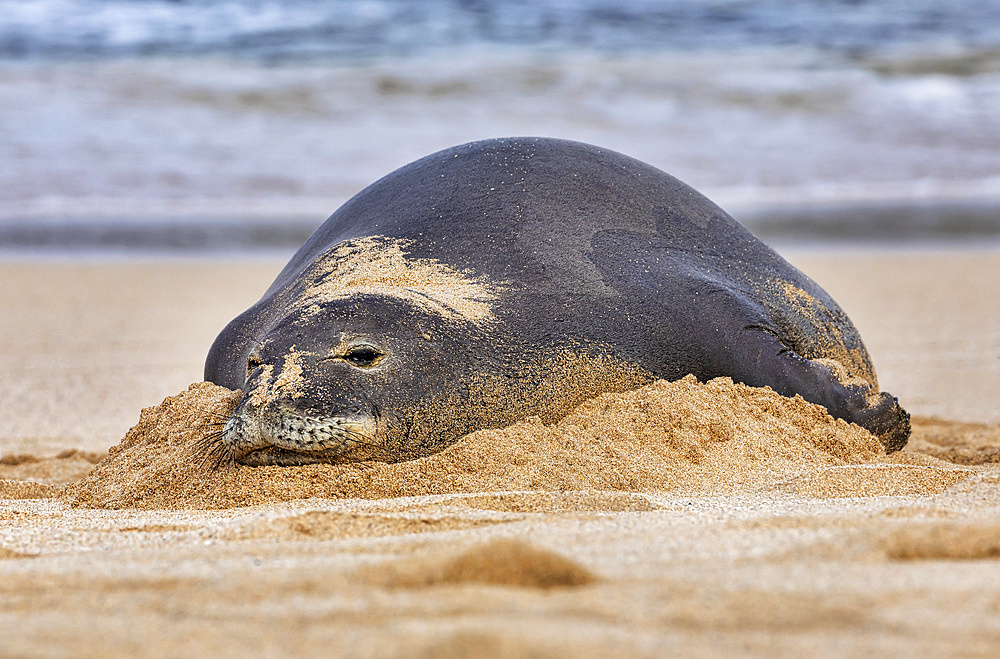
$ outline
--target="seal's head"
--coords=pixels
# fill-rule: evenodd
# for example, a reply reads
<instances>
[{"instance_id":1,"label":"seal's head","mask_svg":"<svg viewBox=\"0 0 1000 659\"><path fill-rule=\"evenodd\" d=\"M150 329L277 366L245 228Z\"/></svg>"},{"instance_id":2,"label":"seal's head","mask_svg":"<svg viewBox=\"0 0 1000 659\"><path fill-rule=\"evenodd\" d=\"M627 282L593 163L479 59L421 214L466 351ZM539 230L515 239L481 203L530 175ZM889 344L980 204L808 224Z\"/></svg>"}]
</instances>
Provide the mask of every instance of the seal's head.
<instances>
[{"instance_id":1,"label":"seal's head","mask_svg":"<svg viewBox=\"0 0 1000 659\"><path fill-rule=\"evenodd\" d=\"M437 452L472 430L507 425L532 414L554 421L584 400L599 393L634 388L649 377L606 356L606 345L586 346L552 333L514 332L505 313L506 301L529 292L507 282L492 282L470 270L458 270L439 261L408 255L409 242L370 236L338 243L302 271L280 281L260 302L232 322L217 339L206 364L207 379L232 387L243 387L244 396L221 432L206 439L208 454L248 465L287 465L368 460L401 461ZM539 300L541 313L548 307Z\"/></svg>"},{"instance_id":2,"label":"seal's head","mask_svg":"<svg viewBox=\"0 0 1000 659\"><path fill-rule=\"evenodd\" d=\"M453 440L464 424L454 419L435 430L425 410L441 406L442 400L468 390L468 375L481 361L473 346L483 344L475 324L455 322L403 298L370 293L361 293L311 305L306 311L282 318L266 331L247 356L244 396L225 426L221 439L226 451L237 462L249 465L280 465L367 460L396 461L434 452Z\"/></svg>"}]
</instances>

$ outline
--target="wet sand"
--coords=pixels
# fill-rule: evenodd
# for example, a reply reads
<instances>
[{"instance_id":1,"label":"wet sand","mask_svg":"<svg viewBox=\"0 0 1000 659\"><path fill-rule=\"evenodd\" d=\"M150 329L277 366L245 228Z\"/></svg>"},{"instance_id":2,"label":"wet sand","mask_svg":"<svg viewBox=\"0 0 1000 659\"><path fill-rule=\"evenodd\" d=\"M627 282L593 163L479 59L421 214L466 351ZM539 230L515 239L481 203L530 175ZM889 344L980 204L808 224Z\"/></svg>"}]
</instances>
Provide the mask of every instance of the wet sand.
<instances>
[{"instance_id":1,"label":"wet sand","mask_svg":"<svg viewBox=\"0 0 1000 659\"><path fill-rule=\"evenodd\" d=\"M908 449L887 459L847 426L727 385L679 385L589 404L563 426L532 422L470 438L445 460L369 470L338 489L332 469L236 470L217 477L186 469L181 453L141 453L145 434L94 468L148 409L200 379L201 361L217 330L260 295L282 264L278 261L75 264L5 263L0 273L7 300L0 324L0 633L6 655L179 655L199 652L381 656L636 656L731 653L837 655L876 651L913 654L989 654L1000 640L1000 304L1000 252L799 252L785 254L831 293L856 322L873 356L882 388L895 394L916 418ZM694 407L654 430L676 441L668 452L628 411L654 404ZM574 438L604 419L623 429L606 454L588 453ZM740 414L723 418L728 395ZM447 470L461 463L462 479Z\"/></svg>"}]
</instances>

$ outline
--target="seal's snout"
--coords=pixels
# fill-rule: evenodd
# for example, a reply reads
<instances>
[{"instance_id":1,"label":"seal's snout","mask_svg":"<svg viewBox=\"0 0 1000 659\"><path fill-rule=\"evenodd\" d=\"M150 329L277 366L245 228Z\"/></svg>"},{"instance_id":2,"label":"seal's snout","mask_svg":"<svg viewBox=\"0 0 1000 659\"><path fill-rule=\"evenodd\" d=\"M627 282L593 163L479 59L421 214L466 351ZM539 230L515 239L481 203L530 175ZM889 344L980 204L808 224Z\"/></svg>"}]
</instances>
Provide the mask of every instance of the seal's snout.
<instances>
[{"instance_id":1,"label":"seal's snout","mask_svg":"<svg viewBox=\"0 0 1000 659\"><path fill-rule=\"evenodd\" d=\"M254 401L253 396L245 396L227 423L223 432L223 440L231 451L237 463L254 466L265 465L292 465L322 462L339 462L354 461L378 457L377 422L374 416L358 410L342 412L321 412L292 399Z\"/></svg>"}]
</instances>

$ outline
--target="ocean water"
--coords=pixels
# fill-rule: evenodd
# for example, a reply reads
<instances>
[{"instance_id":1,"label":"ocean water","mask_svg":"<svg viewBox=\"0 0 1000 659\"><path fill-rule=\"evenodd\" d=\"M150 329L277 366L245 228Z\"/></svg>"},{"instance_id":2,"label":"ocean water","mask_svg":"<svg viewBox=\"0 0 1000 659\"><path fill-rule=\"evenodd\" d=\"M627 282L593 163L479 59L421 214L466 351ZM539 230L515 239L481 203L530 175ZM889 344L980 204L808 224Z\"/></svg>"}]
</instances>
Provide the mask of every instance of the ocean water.
<instances>
[{"instance_id":1,"label":"ocean water","mask_svg":"<svg viewBox=\"0 0 1000 659\"><path fill-rule=\"evenodd\" d=\"M766 236L821 240L940 241L997 241L1000 229L1000 0L979 1L653 0L345 0L331 1L0 0L0 250L74 249L246 249L294 246L354 192L395 168L437 149L476 139L508 135L545 135L585 141L621 151L662 168L699 189Z\"/></svg>"}]
</instances>

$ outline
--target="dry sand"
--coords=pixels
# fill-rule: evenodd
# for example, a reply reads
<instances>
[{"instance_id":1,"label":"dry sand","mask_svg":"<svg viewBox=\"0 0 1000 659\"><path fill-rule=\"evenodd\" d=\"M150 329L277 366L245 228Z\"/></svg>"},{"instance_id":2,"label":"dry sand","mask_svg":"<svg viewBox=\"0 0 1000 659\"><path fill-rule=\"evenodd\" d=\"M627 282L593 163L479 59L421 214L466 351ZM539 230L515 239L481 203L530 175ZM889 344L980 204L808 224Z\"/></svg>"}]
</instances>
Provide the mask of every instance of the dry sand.
<instances>
[{"instance_id":1,"label":"dry sand","mask_svg":"<svg viewBox=\"0 0 1000 659\"><path fill-rule=\"evenodd\" d=\"M0 655L344 654L354 656L648 656L670 654L992 654L1000 641L1000 321L1000 252L793 254L793 261L827 288L857 323L873 355L881 384L916 415L910 447L887 458L867 432L831 419L814 406L726 381L655 383L644 390L594 399L556 425L529 419L507 429L475 433L441 454L398 465L207 469L194 446L234 394L198 381L201 360L216 331L263 290L281 263L5 264L0 279L8 296L0 331Z\"/></svg>"}]
</instances>

